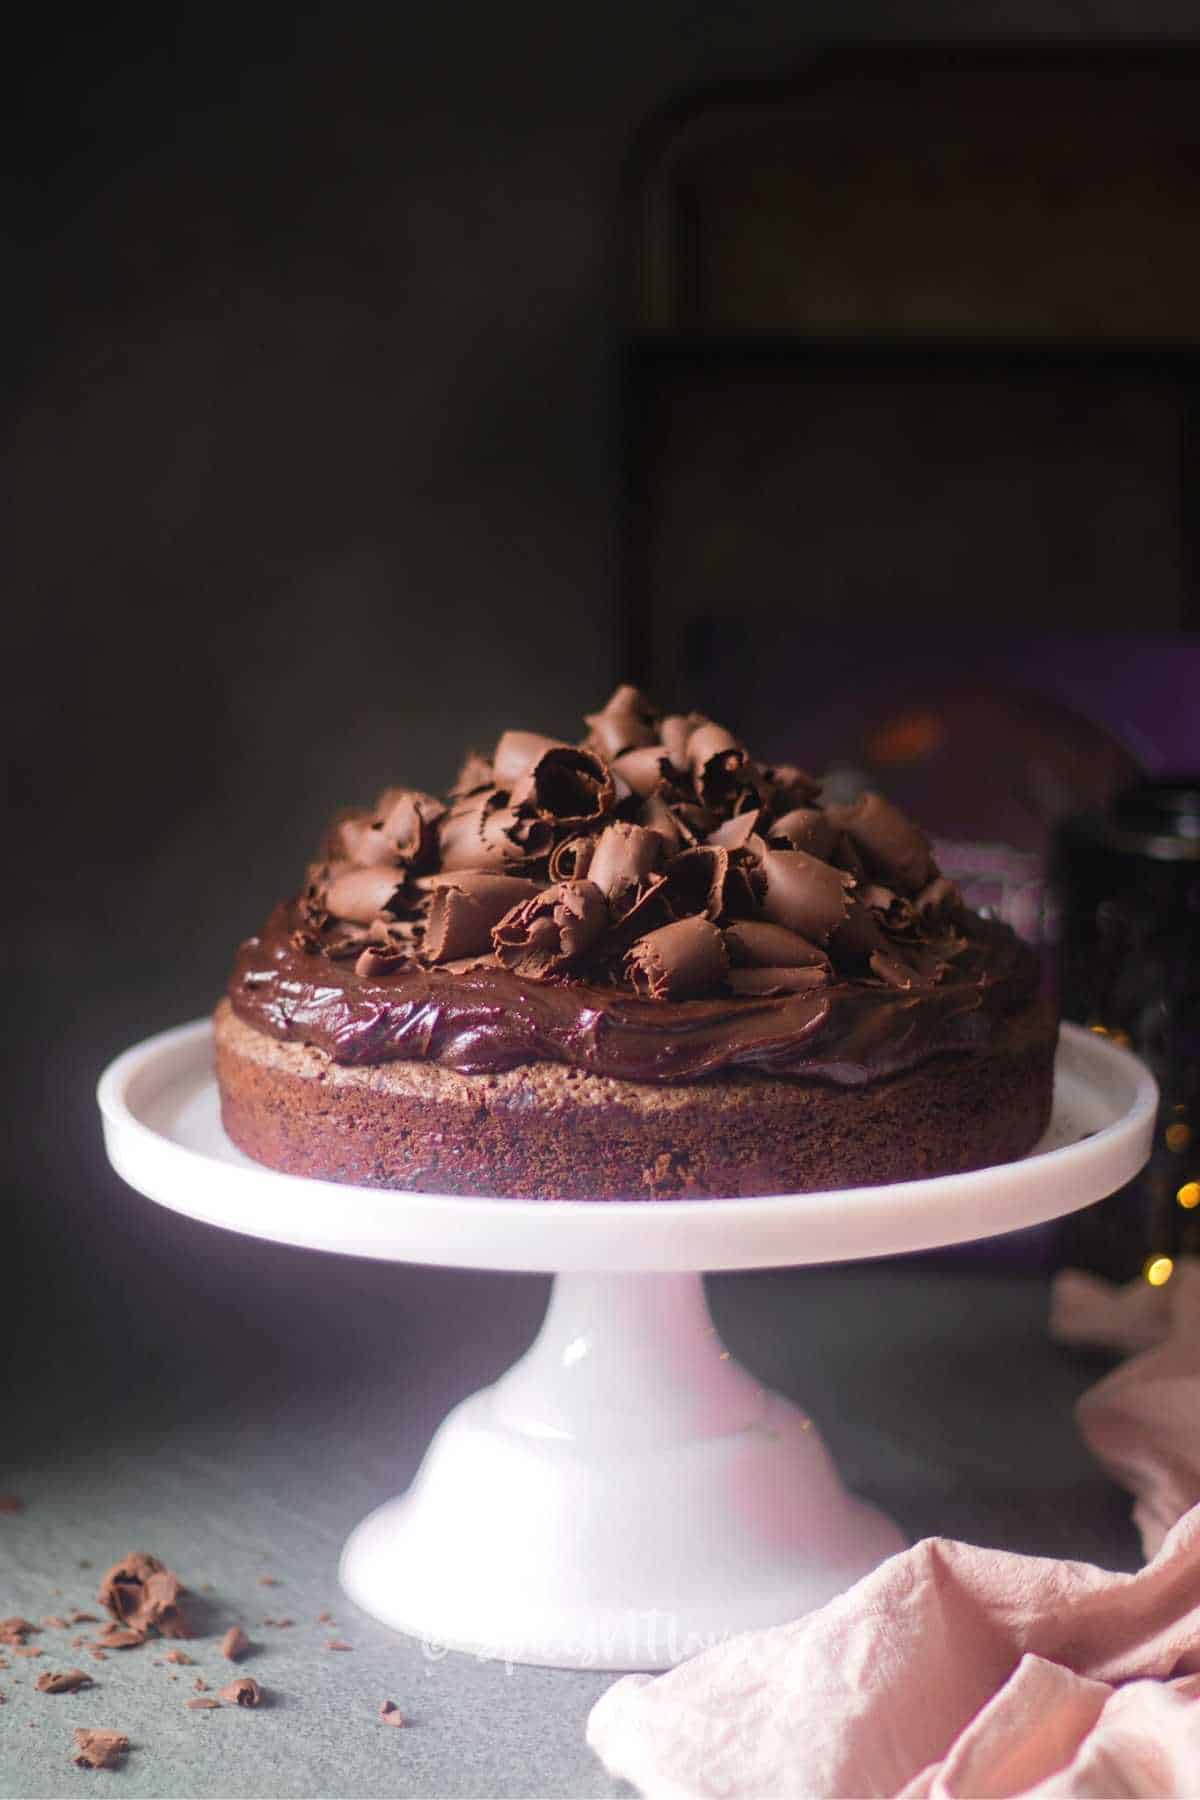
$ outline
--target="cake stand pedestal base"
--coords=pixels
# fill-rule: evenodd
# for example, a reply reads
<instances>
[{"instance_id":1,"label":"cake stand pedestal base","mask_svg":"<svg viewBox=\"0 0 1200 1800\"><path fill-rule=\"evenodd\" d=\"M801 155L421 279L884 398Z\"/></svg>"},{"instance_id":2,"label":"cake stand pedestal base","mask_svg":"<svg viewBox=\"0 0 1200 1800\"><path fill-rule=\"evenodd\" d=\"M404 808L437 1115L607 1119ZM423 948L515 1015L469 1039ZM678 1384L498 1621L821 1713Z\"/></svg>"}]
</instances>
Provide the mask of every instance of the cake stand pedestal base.
<instances>
[{"instance_id":1,"label":"cake stand pedestal base","mask_svg":"<svg viewBox=\"0 0 1200 1800\"><path fill-rule=\"evenodd\" d=\"M596 1669L665 1669L713 1641L818 1608L905 1543L893 1522L846 1491L813 1423L799 1408L763 1388L722 1349L697 1274L559 1274L541 1332L530 1350L497 1383L465 1400L442 1424L408 1493L376 1510L351 1535L341 1561L341 1581L355 1603L385 1623L425 1640L433 1655L450 1646L510 1661Z\"/></svg>"}]
</instances>

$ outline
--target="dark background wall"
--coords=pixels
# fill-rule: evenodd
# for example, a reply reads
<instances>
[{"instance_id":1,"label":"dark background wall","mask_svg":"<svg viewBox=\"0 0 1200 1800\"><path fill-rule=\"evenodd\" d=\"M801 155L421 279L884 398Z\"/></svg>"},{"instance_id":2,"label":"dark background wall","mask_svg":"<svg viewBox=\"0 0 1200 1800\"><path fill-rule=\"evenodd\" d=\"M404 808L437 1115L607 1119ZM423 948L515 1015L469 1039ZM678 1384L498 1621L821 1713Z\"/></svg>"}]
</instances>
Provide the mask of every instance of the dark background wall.
<instances>
[{"instance_id":1,"label":"dark background wall","mask_svg":"<svg viewBox=\"0 0 1200 1800\"><path fill-rule=\"evenodd\" d=\"M291 884L331 807L395 779L443 786L465 735L486 742L508 722L567 733L616 676L614 545L618 472L615 366L620 180L638 126L663 102L702 81L781 71L824 40L987 35L1097 37L1194 29L1190 5L711 4L491 5L111 8L76 26L55 13L26 27L7 164L2 511L5 681L12 807L4 986L8 1012L6 1246L14 1361L62 1390L92 1374L111 1393L135 1365L164 1392L223 1349L231 1372L253 1351L280 1382L296 1375L294 1320L305 1317L303 1365L352 1371L355 1357L385 1359L404 1316L456 1306L473 1282L524 1329L542 1290L535 1284L373 1269L222 1238L136 1201L104 1168L92 1098L95 1074L130 1041L211 1007L235 942Z\"/></svg>"}]
</instances>

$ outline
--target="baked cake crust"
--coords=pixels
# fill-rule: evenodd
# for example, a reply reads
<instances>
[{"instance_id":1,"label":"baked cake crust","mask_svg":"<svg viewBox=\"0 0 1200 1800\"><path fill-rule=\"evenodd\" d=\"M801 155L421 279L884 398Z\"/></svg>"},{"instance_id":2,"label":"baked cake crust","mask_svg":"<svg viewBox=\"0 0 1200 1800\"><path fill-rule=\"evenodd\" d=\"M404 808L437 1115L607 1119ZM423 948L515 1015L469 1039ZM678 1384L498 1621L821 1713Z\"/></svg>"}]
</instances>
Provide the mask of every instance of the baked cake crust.
<instances>
[{"instance_id":1,"label":"baked cake crust","mask_svg":"<svg viewBox=\"0 0 1200 1800\"><path fill-rule=\"evenodd\" d=\"M466 1075L418 1060L341 1066L311 1044L279 1042L241 1021L225 999L215 1014L216 1055L225 1129L244 1152L279 1170L364 1186L459 1194L578 1200L732 1197L872 1185L968 1170L1010 1160L1030 1150L1048 1124L1056 1031L1052 1010L1042 1001L1008 1021L1003 1042L977 1057L946 1053L891 1079L849 1088L737 1071L715 1078L669 1085L619 1080L551 1062L526 1063L494 1074Z\"/></svg>"}]
</instances>

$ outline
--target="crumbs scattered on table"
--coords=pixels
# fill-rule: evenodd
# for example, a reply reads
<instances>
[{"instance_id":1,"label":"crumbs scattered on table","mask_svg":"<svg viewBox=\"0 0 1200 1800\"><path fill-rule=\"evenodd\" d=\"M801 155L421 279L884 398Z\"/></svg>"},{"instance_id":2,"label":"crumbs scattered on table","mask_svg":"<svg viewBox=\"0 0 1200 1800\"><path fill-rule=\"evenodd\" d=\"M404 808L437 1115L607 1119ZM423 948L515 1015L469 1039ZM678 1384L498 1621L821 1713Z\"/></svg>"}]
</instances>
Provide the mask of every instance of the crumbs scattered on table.
<instances>
[{"instance_id":1,"label":"crumbs scattered on table","mask_svg":"<svg viewBox=\"0 0 1200 1800\"><path fill-rule=\"evenodd\" d=\"M350 1643L344 1640L336 1638L331 1638L326 1640L324 1648L329 1651L339 1651L343 1652L350 1651L354 1648Z\"/></svg>"},{"instance_id":2,"label":"crumbs scattered on table","mask_svg":"<svg viewBox=\"0 0 1200 1800\"><path fill-rule=\"evenodd\" d=\"M177 1648L174 1648L167 1652L163 1660L167 1663L177 1665L191 1665L193 1661L189 1654Z\"/></svg>"},{"instance_id":3,"label":"crumbs scattered on table","mask_svg":"<svg viewBox=\"0 0 1200 1800\"><path fill-rule=\"evenodd\" d=\"M405 1724L405 1718L393 1701L389 1699L382 1702L379 1708L379 1716L384 1723L393 1727L402 1728Z\"/></svg>"},{"instance_id":4,"label":"crumbs scattered on table","mask_svg":"<svg viewBox=\"0 0 1200 1800\"><path fill-rule=\"evenodd\" d=\"M225 1660L237 1661L251 1649L250 1641L240 1626L235 1625L228 1629L221 1640L220 1651Z\"/></svg>"},{"instance_id":5,"label":"crumbs scattered on table","mask_svg":"<svg viewBox=\"0 0 1200 1800\"><path fill-rule=\"evenodd\" d=\"M327 1610L322 1610L316 1617L316 1622L321 1623L333 1623L333 1616L331 1612Z\"/></svg>"},{"instance_id":6,"label":"crumbs scattered on table","mask_svg":"<svg viewBox=\"0 0 1200 1800\"><path fill-rule=\"evenodd\" d=\"M15 1646L22 1644L28 1635L37 1633L39 1629L33 1622L20 1616L11 1616L0 1621L0 1643Z\"/></svg>"},{"instance_id":7,"label":"crumbs scattered on table","mask_svg":"<svg viewBox=\"0 0 1200 1800\"><path fill-rule=\"evenodd\" d=\"M103 1661L107 1660L107 1652L96 1644L89 1645L89 1653L96 1661Z\"/></svg>"},{"instance_id":8,"label":"crumbs scattered on table","mask_svg":"<svg viewBox=\"0 0 1200 1800\"><path fill-rule=\"evenodd\" d=\"M200 1697L187 1700L186 1705L189 1710L197 1711L220 1710L220 1701L210 1697Z\"/></svg>"},{"instance_id":9,"label":"crumbs scattered on table","mask_svg":"<svg viewBox=\"0 0 1200 1800\"><path fill-rule=\"evenodd\" d=\"M293 1627L296 1622L290 1617L274 1617L268 1616L260 1619L259 1623L262 1627L278 1629L287 1629Z\"/></svg>"},{"instance_id":10,"label":"crumbs scattered on table","mask_svg":"<svg viewBox=\"0 0 1200 1800\"><path fill-rule=\"evenodd\" d=\"M14 1649L13 1654L17 1657L29 1659L41 1657L44 1653L40 1647L22 1646Z\"/></svg>"},{"instance_id":11,"label":"crumbs scattered on table","mask_svg":"<svg viewBox=\"0 0 1200 1800\"><path fill-rule=\"evenodd\" d=\"M125 1735L115 1730L100 1728L75 1728L74 1737L76 1752L73 1759L78 1766L99 1769L116 1769L129 1748L129 1740Z\"/></svg>"},{"instance_id":12,"label":"crumbs scattered on table","mask_svg":"<svg viewBox=\"0 0 1200 1800\"><path fill-rule=\"evenodd\" d=\"M43 1618L41 1622L43 1628L52 1629L67 1629L67 1621L56 1615L50 1615Z\"/></svg>"},{"instance_id":13,"label":"crumbs scattered on table","mask_svg":"<svg viewBox=\"0 0 1200 1800\"><path fill-rule=\"evenodd\" d=\"M196 1692L208 1692L208 1685L202 1676L198 1675L193 1682L193 1687Z\"/></svg>"},{"instance_id":14,"label":"crumbs scattered on table","mask_svg":"<svg viewBox=\"0 0 1200 1800\"><path fill-rule=\"evenodd\" d=\"M46 1671L39 1675L35 1683L36 1690L40 1692L54 1694L74 1692L86 1687L91 1687L96 1684L90 1675L80 1669L74 1668L63 1671Z\"/></svg>"},{"instance_id":15,"label":"crumbs scattered on table","mask_svg":"<svg viewBox=\"0 0 1200 1800\"><path fill-rule=\"evenodd\" d=\"M91 1623L99 1623L98 1616L88 1611L80 1609L73 1609L68 1616L68 1624Z\"/></svg>"},{"instance_id":16,"label":"crumbs scattered on table","mask_svg":"<svg viewBox=\"0 0 1200 1800\"><path fill-rule=\"evenodd\" d=\"M263 1699L263 1692L254 1677L244 1676L235 1680L219 1690L220 1698L240 1707L258 1707Z\"/></svg>"},{"instance_id":17,"label":"crumbs scattered on table","mask_svg":"<svg viewBox=\"0 0 1200 1800\"><path fill-rule=\"evenodd\" d=\"M78 1566L81 1570L89 1570L94 1566L91 1559L84 1558L79 1559Z\"/></svg>"},{"instance_id":18,"label":"crumbs scattered on table","mask_svg":"<svg viewBox=\"0 0 1200 1800\"><path fill-rule=\"evenodd\" d=\"M275 1587L281 1585L279 1578L273 1575L267 1574L262 1574L257 1579L259 1585L266 1587Z\"/></svg>"}]
</instances>

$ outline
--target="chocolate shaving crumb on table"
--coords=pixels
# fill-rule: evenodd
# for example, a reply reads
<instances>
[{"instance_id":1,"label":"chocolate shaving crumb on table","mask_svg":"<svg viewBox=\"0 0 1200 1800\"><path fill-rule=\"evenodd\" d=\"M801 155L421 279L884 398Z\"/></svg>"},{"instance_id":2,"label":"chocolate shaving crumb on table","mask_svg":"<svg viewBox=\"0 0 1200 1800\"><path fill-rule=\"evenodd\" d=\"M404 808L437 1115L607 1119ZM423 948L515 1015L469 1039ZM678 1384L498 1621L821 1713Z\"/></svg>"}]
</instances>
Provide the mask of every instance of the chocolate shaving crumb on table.
<instances>
[{"instance_id":1,"label":"chocolate shaving crumb on table","mask_svg":"<svg viewBox=\"0 0 1200 1800\"><path fill-rule=\"evenodd\" d=\"M11 1616L0 1621L0 1642L12 1646L21 1645L28 1635L37 1633L40 1629L33 1622L20 1616Z\"/></svg>"},{"instance_id":2,"label":"chocolate shaving crumb on table","mask_svg":"<svg viewBox=\"0 0 1200 1800\"><path fill-rule=\"evenodd\" d=\"M345 1640L334 1638L326 1640L324 1648L329 1651L351 1651L353 1646Z\"/></svg>"},{"instance_id":3,"label":"chocolate shaving crumb on table","mask_svg":"<svg viewBox=\"0 0 1200 1800\"><path fill-rule=\"evenodd\" d=\"M266 1587L274 1587L280 1585L280 1581L278 1577L267 1574L263 1574L258 1577L258 1585Z\"/></svg>"},{"instance_id":4,"label":"chocolate shaving crumb on table","mask_svg":"<svg viewBox=\"0 0 1200 1800\"><path fill-rule=\"evenodd\" d=\"M13 1654L17 1657L29 1659L41 1657L44 1653L40 1647L23 1646L15 1648Z\"/></svg>"},{"instance_id":5,"label":"chocolate shaving crumb on table","mask_svg":"<svg viewBox=\"0 0 1200 1800\"><path fill-rule=\"evenodd\" d=\"M263 1692L254 1677L244 1676L235 1680L219 1690L220 1698L240 1707L258 1707L263 1699Z\"/></svg>"},{"instance_id":6,"label":"chocolate shaving crumb on table","mask_svg":"<svg viewBox=\"0 0 1200 1800\"><path fill-rule=\"evenodd\" d=\"M145 1633L154 1628L166 1637L179 1638L191 1636L180 1602L184 1589L180 1578L157 1558L145 1552L132 1552L108 1570L101 1583L97 1598L117 1622Z\"/></svg>"},{"instance_id":7,"label":"chocolate shaving crumb on table","mask_svg":"<svg viewBox=\"0 0 1200 1800\"><path fill-rule=\"evenodd\" d=\"M186 1702L187 1709L197 1711L220 1710L220 1701L210 1697L197 1697Z\"/></svg>"},{"instance_id":8,"label":"chocolate shaving crumb on table","mask_svg":"<svg viewBox=\"0 0 1200 1800\"><path fill-rule=\"evenodd\" d=\"M141 1629L110 1623L104 1627L95 1640L96 1644L105 1649L125 1649L139 1647L147 1642L147 1633Z\"/></svg>"},{"instance_id":9,"label":"chocolate shaving crumb on table","mask_svg":"<svg viewBox=\"0 0 1200 1800\"><path fill-rule=\"evenodd\" d=\"M389 1699L382 1702L379 1708L379 1715L382 1721L387 1725L399 1728L405 1726L405 1718L393 1701Z\"/></svg>"},{"instance_id":10,"label":"chocolate shaving crumb on table","mask_svg":"<svg viewBox=\"0 0 1200 1800\"><path fill-rule=\"evenodd\" d=\"M176 1648L167 1652L163 1660L167 1663L177 1665L191 1665L193 1661L189 1654Z\"/></svg>"},{"instance_id":11,"label":"chocolate shaving crumb on table","mask_svg":"<svg viewBox=\"0 0 1200 1800\"><path fill-rule=\"evenodd\" d=\"M45 1671L36 1679L35 1686L39 1692L55 1694L72 1692L95 1685L93 1678L81 1669L70 1669L63 1671Z\"/></svg>"},{"instance_id":12,"label":"chocolate shaving crumb on table","mask_svg":"<svg viewBox=\"0 0 1200 1800\"><path fill-rule=\"evenodd\" d=\"M236 1661L248 1652L251 1647L250 1641L242 1629L236 1625L229 1628L222 1638L220 1648L222 1656L227 1660Z\"/></svg>"},{"instance_id":13,"label":"chocolate shaving crumb on table","mask_svg":"<svg viewBox=\"0 0 1200 1800\"><path fill-rule=\"evenodd\" d=\"M78 1766L97 1769L116 1769L129 1748L129 1739L123 1734L114 1730L103 1728L77 1728L74 1732L75 1754L73 1759Z\"/></svg>"}]
</instances>

